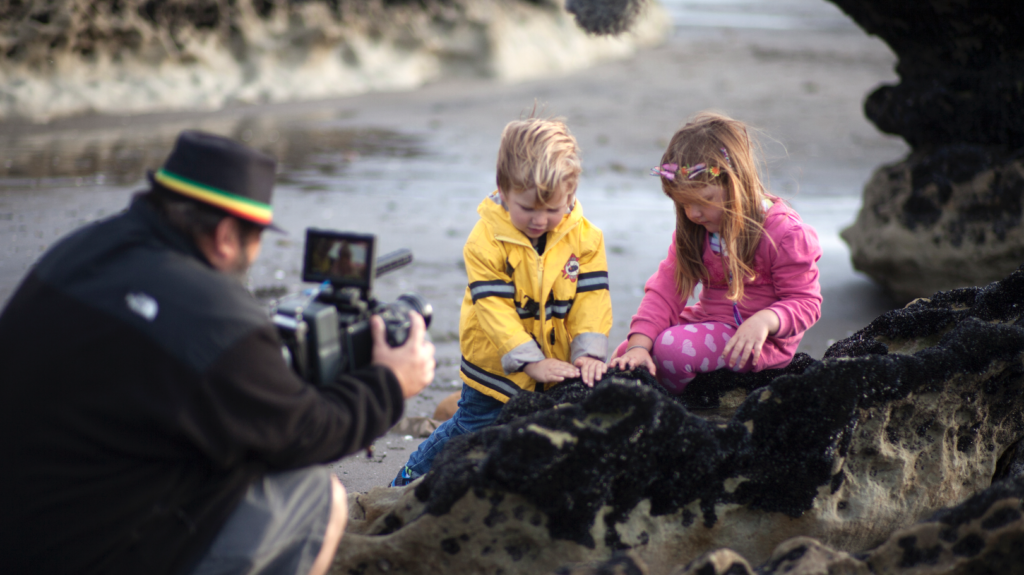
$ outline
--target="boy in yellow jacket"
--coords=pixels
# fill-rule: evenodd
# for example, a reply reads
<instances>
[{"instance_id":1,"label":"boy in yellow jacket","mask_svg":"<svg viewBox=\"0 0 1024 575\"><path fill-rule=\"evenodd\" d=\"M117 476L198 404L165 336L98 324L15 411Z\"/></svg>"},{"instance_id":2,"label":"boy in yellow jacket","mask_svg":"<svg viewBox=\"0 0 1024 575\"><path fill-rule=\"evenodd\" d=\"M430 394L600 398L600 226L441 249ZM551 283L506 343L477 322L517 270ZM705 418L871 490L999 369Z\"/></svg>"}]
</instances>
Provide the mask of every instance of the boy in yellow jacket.
<instances>
[{"instance_id":1,"label":"boy in yellow jacket","mask_svg":"<svg viewBox=\"0 0 1024 575\"><path fill-rule=\"evenodd\" d=\"M562 122L533 118L509 123L503 131L497 164L497 189L477 207L481 218L471 232L463 252L469 281L460 316L461 376L464 383L458 411L417 448L391 485L402 486L428 471L435 457L450 437L471 432L493 423L506 401L518 393L543 391L567 378L580 377L587 386L603 377L612 316L603 233L583 217L580 203L575 196L581 167L576 140Z\"/></svg>"}]
</instances>

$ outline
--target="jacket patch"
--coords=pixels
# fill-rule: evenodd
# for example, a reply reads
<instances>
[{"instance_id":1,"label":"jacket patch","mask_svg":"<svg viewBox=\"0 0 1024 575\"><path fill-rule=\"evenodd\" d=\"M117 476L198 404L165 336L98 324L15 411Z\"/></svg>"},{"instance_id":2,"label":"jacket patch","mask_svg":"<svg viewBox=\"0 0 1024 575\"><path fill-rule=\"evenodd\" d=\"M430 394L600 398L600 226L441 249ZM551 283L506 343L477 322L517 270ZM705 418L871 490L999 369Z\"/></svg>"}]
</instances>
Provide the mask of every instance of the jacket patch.
<instances>
[{"instance_id":1,"label":"jacket patch","mask_svg":"<svg viewBox=\"0 0 1024 575\"><path fill-rule=\"evenodd\" d=\"M573 253L566 263L562 271L562 277L574 283L576 282L580 271L580 265L577 257Z\"/></svg>"},{"instance_id":2,"label":"jacket patch","mask_svg":"<svg viewBox=\"0 0 1024 575\"><path fill-rule=\"evenodd\" d=\"M145 293L139 292L132 292L125 295L125 301L128 308L134 313L140 316L147 321L152 322L157 316L159 309L157 301L151 296Z\"/></svg>"}]
</instances>

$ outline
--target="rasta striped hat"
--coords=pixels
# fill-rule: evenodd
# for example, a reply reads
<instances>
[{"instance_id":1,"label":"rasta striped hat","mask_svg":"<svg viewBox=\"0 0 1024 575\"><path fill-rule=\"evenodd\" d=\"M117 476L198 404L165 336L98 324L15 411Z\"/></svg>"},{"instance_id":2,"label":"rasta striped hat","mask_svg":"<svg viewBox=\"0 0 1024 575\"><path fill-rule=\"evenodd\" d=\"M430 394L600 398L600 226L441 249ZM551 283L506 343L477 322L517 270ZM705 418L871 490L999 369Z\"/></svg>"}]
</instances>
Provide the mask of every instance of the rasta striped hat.
<instances>
[{"instance_id":1,"label":"rasta striped hat","mask_svg":"<svg viewBox=\"0 0 1024 575\"><path fill-rule=\"evenodd\" d=\"M150 175L150 180L166 189L220 209L235 217L260 225L277 229L272 223L271 199L275 176L276 159L251 149L228 138L194 130L186 130L180 134L169 157L161 168Z\"/></svg>"}]
</instances>

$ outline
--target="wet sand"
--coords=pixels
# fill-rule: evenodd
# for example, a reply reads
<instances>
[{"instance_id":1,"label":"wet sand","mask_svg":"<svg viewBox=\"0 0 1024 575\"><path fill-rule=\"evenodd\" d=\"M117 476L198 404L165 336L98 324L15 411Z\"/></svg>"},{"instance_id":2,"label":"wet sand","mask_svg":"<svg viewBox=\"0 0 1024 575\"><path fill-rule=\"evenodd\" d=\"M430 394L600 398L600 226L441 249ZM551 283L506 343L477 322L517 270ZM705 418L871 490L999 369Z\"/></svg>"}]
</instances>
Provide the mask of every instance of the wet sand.
<instances>
[{"instance_id":1,"label":"wet sand","mask_svg":"<svg viewBox=\"0 0 1024 575\"><path fill-rule=\"evenodd\" d=\"M402 246L414 250L415 263L380 279L377 294L386 302L407 291L419 291L433 303L435 312L430 331L438 349L437 379L426 392L408 403L407 416L429 416L440 399L458 388L458 312L466 282L461 260L462 243L476 221L476 204L494 188L494 160L502 126L540 104L543 115L563 115L582 145L585 171L578 194L586 216L605 232L614 307L613 345L622 339L641 297L643 283L666 253L675 213L648 170L656 164L670 135L685 118L702 109L717 109L762 129L771 191L787 199L818 232L825 253L820 264L824 299L823 318L806 336L799 350L819 359L831 341L845 337L894 305L875 285L851 268L847 249L837 233L856 218L863 184L878 165L899 159L908 149L901 140L881 134L863 117L862 100L877 84L896 80L889 48L858 30L782 31L697 28L682 30L667 44L628 61L606 64L569 76L511 85L475 80L441 82L412 92L368 95L312 103L239 108L206 114L172 114L127 118L92 117L41 126L7 126L0 136L0 151L8 158L33 158L54 164L91 157L99 168L79 167L43 176L29 170L0 177L0 302L6 302L31 263L52 241L85 222L117 212L141 185L140 169L158 166L179 128L197 127L248 138L252 144L287 153L275 199L277 219L290 235L267 237L250 281L260 296L272 296L299 289L303 230L308 226L377 233L382 253ZM334 465L349 491L365 491L390 480L420 439L390 434L379 440L372 460L357 454ZM117 171L117 160L133 161L129 170Z\"/></svg>"}]
</instances>

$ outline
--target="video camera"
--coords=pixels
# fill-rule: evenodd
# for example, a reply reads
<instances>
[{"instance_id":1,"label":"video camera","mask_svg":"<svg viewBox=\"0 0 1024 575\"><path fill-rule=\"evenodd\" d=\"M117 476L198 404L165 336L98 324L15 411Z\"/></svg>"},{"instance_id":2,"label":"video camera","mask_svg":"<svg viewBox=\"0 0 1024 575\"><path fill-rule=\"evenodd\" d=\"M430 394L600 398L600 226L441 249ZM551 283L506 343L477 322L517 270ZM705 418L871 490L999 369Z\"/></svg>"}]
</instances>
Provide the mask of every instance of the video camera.
<instances>
[{"instance_id":1,"label":"video camera","mask_svg":"<svg viewBox=\"0 0 1024 575\"><path fill-rule=\"evenodd\" d=\"M369 321L372 315L380 315L384 321L387 343L394 348L406 343L411 325L410 311L419 312L428 327L432 316L432 305L415 293L402 294L395 303L381 304L373 298L373 279L412 262L412 253L404 248L375 259L376 240L374 235L307 228L302 279L307 282L319 282L319 286L284 298L274 307L273 320L284 343L283 352L286 360L303 380L316 384L330 383L341 373L348 373L368 365L372 359L372 340Z\"/></svg>"}]
</instances>

